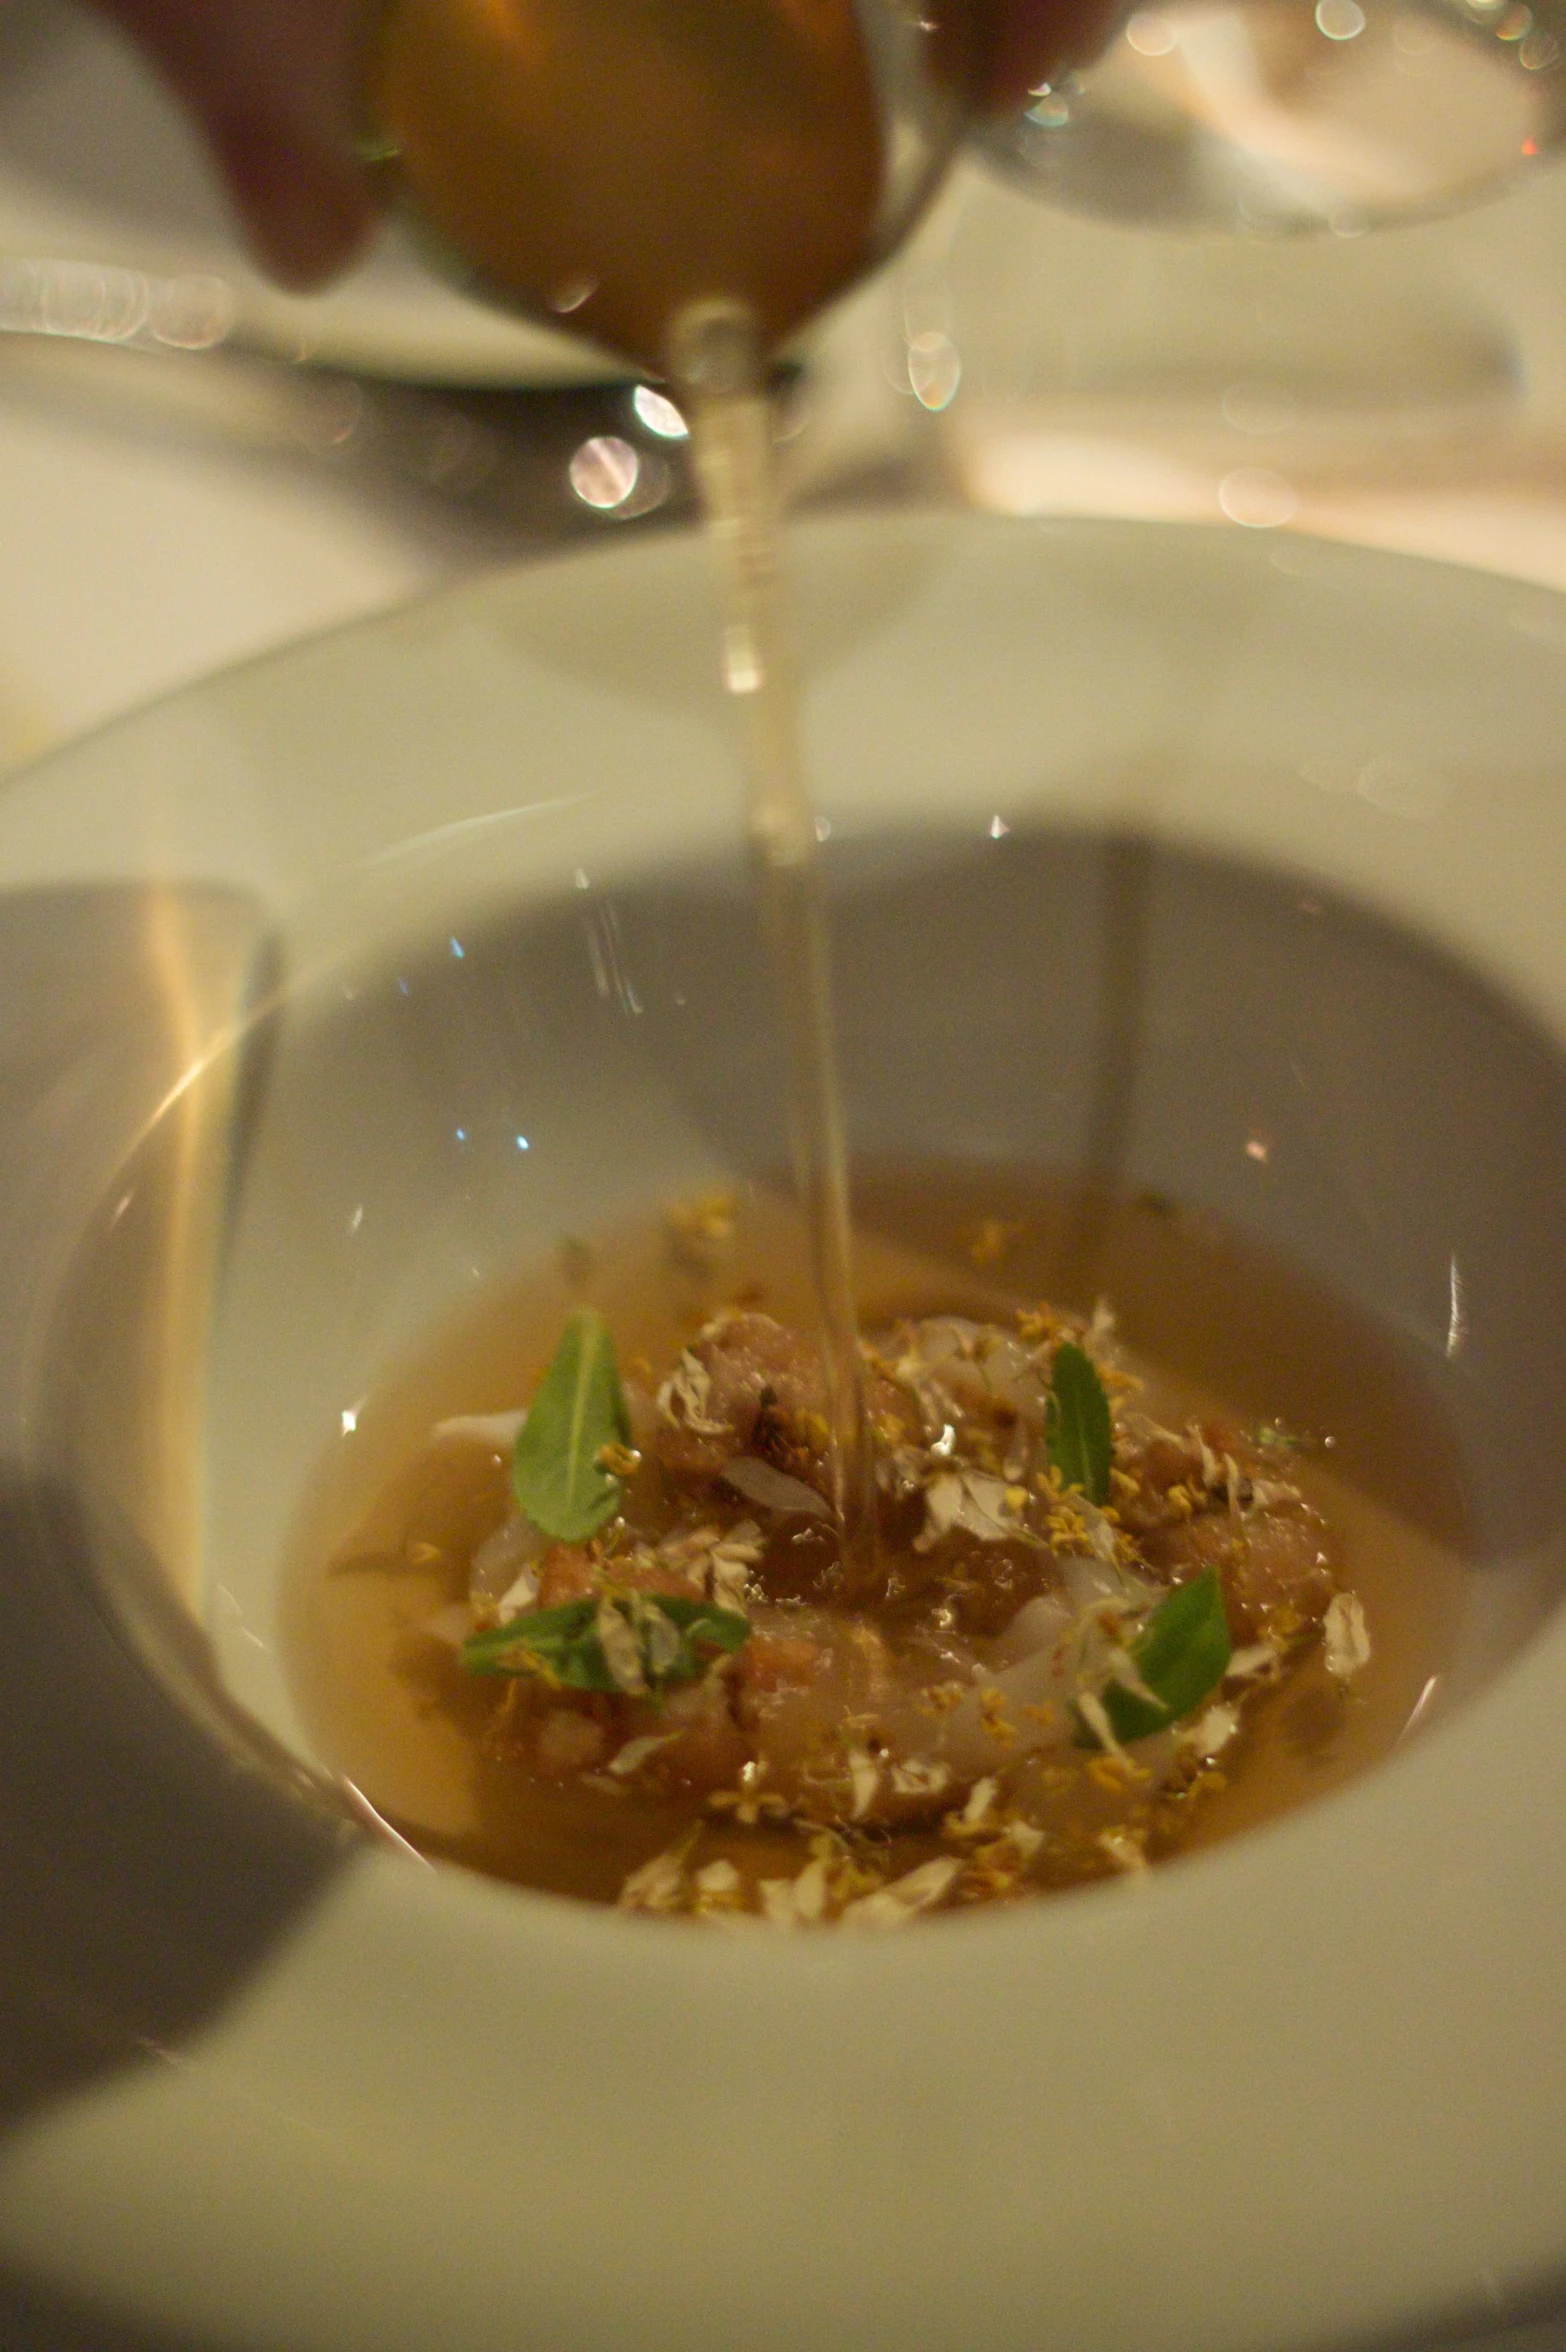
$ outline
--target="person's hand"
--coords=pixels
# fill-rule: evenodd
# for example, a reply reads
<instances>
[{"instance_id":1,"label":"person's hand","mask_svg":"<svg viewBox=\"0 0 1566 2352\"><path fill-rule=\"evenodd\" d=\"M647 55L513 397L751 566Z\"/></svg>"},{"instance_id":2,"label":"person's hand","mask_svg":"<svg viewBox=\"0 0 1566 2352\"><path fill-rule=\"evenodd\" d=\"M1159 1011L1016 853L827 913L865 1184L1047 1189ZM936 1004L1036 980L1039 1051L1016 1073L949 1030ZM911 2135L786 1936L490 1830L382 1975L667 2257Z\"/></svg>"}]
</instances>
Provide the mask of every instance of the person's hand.
<instances>
[{"instance_id":1,"label":"person's hand","mask_svg":"<svg viewBox=\"0 0 1566 2352\"><path fill-rule=\"evenodd\" d=\"M371 232L375 208L367 182L352 153L351 18L355 0L98 0L98 5L144 47L204 130L258 259L280 283L302 289L322 283L353 260Z\"/></svg>"}]
</instances>

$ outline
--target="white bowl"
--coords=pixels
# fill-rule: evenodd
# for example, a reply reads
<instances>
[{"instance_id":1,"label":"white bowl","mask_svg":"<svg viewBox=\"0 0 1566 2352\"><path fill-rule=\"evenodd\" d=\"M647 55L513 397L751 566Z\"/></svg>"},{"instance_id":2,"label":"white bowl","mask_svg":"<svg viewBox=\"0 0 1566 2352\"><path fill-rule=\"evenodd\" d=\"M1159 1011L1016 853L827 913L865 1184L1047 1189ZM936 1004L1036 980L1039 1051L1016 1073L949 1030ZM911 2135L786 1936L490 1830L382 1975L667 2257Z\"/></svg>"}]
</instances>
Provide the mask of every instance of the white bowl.
<instances>
[{"instance_id":1,"label":"white bowl","mask_svg":"<svg viewBox=\"0 0 1566 2352\"><path fill-rule=\"evenodd\" d=\"M1543 590L1260 535L902 517L813 523L796 534L813 753L834 827L853 1119L862 1146L1074 1164L1177 1192L1358 1295L1422 1364L1463 1446L1480 1564L1446 1718L1349 1791L1142 1883L882 1940L712 1940L425 1868L357 1836L313 1794L271 1626L279 1554L303 1485L378 1372L470 1283L585 1223L776 1152L701 549L675 536L534 569L231 675L53 759L0 802L0 961L8 973L5 1308L24 1335L0 1383L13 1560L0 1625L25 1693L0 1734L0 1821L16 1827L16 2000L30 2037L0 2148L0 2254L35 2293L124 2314L146 2329L293 2351L684 2342L1231 2352L1352 2344L1520 2311L1566 2264L1566 2044L1557 2017L1566 1874L1561 1416L1566 1403L1566 1071L1565 800L1566 606Z\"/></svg>"}]
</instances>

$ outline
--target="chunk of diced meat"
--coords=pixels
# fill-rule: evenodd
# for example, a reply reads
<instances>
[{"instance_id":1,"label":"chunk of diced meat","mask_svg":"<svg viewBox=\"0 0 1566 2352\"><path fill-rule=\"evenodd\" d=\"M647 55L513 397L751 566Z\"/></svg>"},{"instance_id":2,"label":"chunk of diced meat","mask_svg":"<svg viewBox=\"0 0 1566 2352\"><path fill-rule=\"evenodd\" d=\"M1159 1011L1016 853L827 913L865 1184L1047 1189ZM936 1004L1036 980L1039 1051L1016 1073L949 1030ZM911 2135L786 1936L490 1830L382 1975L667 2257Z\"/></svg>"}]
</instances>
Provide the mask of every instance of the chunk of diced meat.
<instances>
[{"instance_id":1,"label":"chunk of diced meat","mask_svg":"<svg viewBox=\"0 0 1566 2352\"><path fill-rule=\"evenodd\" d=\"M1224 1509L1209 1511L1169 1527L1146 1540L1147 1559L1158 1570L1182 1581L1208 1567L1217 1571L1223 1584L1231 1638L1240 1647L1277 1632L1288 1635L1321 1620L1337 1586L1328 1529L1316 1513L1300 1505L1276 1512L1250 1512L1237 1516Z\"/></svg>"},{"instance_id":2,"label":"chunk of diced meat","mask_svg":"<svg viewBox=\"0 0 1566 2352\"><path fill-rule=\"evenodd\" d=\"M678 1478L712 1477L736 1454L754 1450L776 1460L778 1426L790 1424L806 1461L778 1463L796 1475L808 1475L810 1458L824 1452L826 1435L819 1364L815 1351L767 1315L748 1313L730 1316L699 1334L660 1392L655 1445L666 1468ZM808 1416L821 1426L812 1430Z\"/></svg>"},{"instance_id":3,"label":"chunk of diced meat","mask_svg":"<svg viewBox=\"0 0 1566 2352\"><path fill-rule=\"evenodd\" d=\"M829 1433L818 1349L764 1314L749 1312L726 1316L699 1334L661 1389L651 1441L666 1470L679 1481L712 1479L740 1454L752 1454L825 1494ZM867 1383L867 1406L886 1443L895 1443L918 1428L914 1401L883 1375L872 1375Z\"/></svg>"},{"instance_id":4,"label":"chunk of diced meat","mask_svg":"<svg viewBox=\"0 0 1566 2352\"><path fill-rule=\"evenodd\" d=\"M769 1792L813 1818L836 1818L840 1809L824 1800L824 1785L840 1775L845 1727L875 1707L891 1685L891 1660L882 1636L871 1625L810 1609L787 1613L780 1628L758 1630L734 1662L736 1713Z\"/></svg>"},{"instance_id":5,"label":"chunk of diced meat","mask_svg":"<svg viewBox=\"0 0 1566 2352\"><path fill-rule=\"evenodd\" d=\"M1008 1663L983 1673L976 1652L955 1636L939 1648L896 1652L866 1623L823 1611L800 1611L797 1632L756 1634L735 1665L736 1712L762 1772L760 1785L806 1819L836 1825L895 1826L936 1818L961 1801L982 1774L1006 1768L1028 1753L1070 1744L1072 1723L1058 1647L1071 1612L1060 1598L1034 1601L1018 1617L1023 1629Z\"/></svg>"},{"instance_id":6,"label":"chunk of diced meat","mask_svg":"<svg viewBox=\"0 0 1566 2352\"><path fill-rule=\"evenodd\" d=\"M780 1690L808 1688L816 1675L821 1656L820 1642L804 1636L773 1632L756 1632L751 1635L736 1669L736 1681L747 1696L756 1700Z\"/></svg>"},{"instance_id":7,"label":"chunk of diced meat","mask_svg":"<svg viewBox=\"0 0 1566 2352\"><path fill-rule=\"evenodd\" d=\"M537 1605L541 1608L554 1608L587 1596L595 1587L597 1570L593 1554L584 1547L555 1544L544 1556L538 1566L538 1592Z\"/></svg>"},{"instance_id":8,"label":"chunk of diced meat","mask_svg":"<svg viewBox=\"0 0 1566 2352\"><path fill-rule=\"evenodd\" d=\"M721 1671L708 1674L701 1682L670 1694L659 1711L638 1710L637 1727L643 1734L668 1741L653 1753L646 1768L647 1778L662 1788L703 1796L733 1785L750 1755L749 1743L736 1722L728 1679Z\"/></svg>"},{"instance_id":9,"label":"chunk of diced meat","mask_svg":"<svg viewBox=\"0 0 1566 2352\"><path fill-rule=\"evenodd\" d=\"M1337 1587L1332 1550L1325 1524L1313 1513L1303 1511L1252 1515L1247 1521L1248 1541L1226 1582L1232 1630L1240 1642L1262 1638L1276 1623L1293 1619L1306 1626L1322 1620Z\"/></svg>"},{"instance_id":10,"label":"chunk of diced meat","mask_svg":"<svg viewBox=\"0 0 1566 2352\"><path fill-rule=\"evenodd\" d=\"M539 1726L533 1752L536 1768L545 1778L566 1779L597 1765L607 1750L608 1736L604 1724L591 1713L572 1705L558 1705L548 1710Z\"/></svg>"},{"instance_id":11,"label":"chunk of diced meat","mask_svg":"<svg viewBox=\"0 0 1566 2352\"><path fill-rule=\"evenodd\" d=\"M628 1554L605 1561L586 1547L562 1545L553 1546L540 1563L538 1574L538 1607L549 1608L587 1597L607 1584L617 1590L689 1597L695 1588L691 1579L681 1574L678 1569L647 1557Z\"/></svg>"}]
</instances>

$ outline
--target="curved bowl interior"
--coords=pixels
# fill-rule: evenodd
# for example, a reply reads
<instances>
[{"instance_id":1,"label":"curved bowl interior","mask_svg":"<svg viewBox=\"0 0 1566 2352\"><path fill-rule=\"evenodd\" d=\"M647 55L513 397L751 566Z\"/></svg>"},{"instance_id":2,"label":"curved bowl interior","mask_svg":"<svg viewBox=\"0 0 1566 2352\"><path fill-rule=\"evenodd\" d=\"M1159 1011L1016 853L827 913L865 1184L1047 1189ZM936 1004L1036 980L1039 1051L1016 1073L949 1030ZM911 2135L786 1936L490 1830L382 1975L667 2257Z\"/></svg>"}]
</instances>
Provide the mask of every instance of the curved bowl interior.
<instances>
[{"instance_id":1,"label":"curved bowl interior","mask_svg":"<svg viewBox=\"0 0 1566 2352\"><path fill-rule=\"evenodd\" d=\"M867 2344L1284 2347L1448 2317L1566 2262L1560 2058L1532 2030L1566 1913L1566 1814L1551 1807L1566 1640L1551 1611L1566 1567L1566 1267L1566 965L1552 880L1566 861L1557 761L1566 709L1566 611L1542 590L1256 535L905 518L814 523L797 533L798 601L828 848L853 1144L863 1157L1059 1170L1215 1219L1365 1310L1435 1398L1456 1441L1473 1574L1445 1723L1341 1798L1158 1879L868 1950L705 1944L367 1854L350 1862L258 1983L237 1979L186 2086L92 2096L0 2152L0 2241L166 2323L197 2325L242 2291L265 2343L505 2342L509 2305L477 2253L507 2177L555 2175L510 2227L543 2339L673 2343L687 2325L765 2345L850 2319ZM700 548L674 538L526 572L224 679L53 761L0 805L0 953L84 1033L113 1000L124 1038L26 1130L12 1217L47 1305L0 1406L35 1475L73 1498L118 1608L217 1724L232 1701L288 1754L309 1758L276 1643L277 1578L293 1518L324 1457L352 1455L361 1399L464 1294L583 1231L784 1158L765 968L749 907ZM750 2176L720 2274L694 2279L634 2188L673 2163L710 2199L743 2149ZM263 2073L270 2103L229 2145L220 2242L160 2273L143 2235ZM290 2241L283 2144L305 2193L336 2199L331 2267L368 2297L351 2319ZM628 2217L604 2263L550 2269L586 2179ZM729 2055L683 2076L673 2054L693 1999ZM510 1973L528 1986L529 2051L495 2056ZM152 1584L192 1603L210 1648L192 1664ZM376 2018L408 2001L421 2023L389 2050Z\"/></svg>"}]
</instances>

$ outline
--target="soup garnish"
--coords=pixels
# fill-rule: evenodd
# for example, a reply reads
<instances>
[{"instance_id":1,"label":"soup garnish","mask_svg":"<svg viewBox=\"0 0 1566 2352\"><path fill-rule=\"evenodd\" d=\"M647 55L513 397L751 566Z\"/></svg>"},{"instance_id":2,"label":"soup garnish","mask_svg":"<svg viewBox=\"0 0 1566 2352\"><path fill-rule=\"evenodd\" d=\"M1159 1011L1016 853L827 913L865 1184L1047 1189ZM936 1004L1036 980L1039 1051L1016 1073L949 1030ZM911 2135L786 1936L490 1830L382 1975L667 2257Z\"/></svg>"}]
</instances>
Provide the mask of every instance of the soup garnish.
<instances>
[{"instance_id":1,"label":"soup garnish","mask_svg":"<svg viewBox=\"0 0 1566 2352\"><path fill-rule=\"evenodd\" d=\"M477 1742L517 1808L568 1802L591 1845L594 1819L617 1851L645 1816L641 1855L610 1890L625 1909L790 1925L882 1926L1142 1867L1180 1845L1205 1795L1221 1787L1251 1706L1313 1663L1344 1691L1370 1657L1365 1611L1344 1581L1334 1532L1291 1474L1297 1440L1210 1416L1175 1428L1151 1417L1103 1305L1088 1319L1036 1305L1001 1321L932 1313L876 1328L863 1345L876 1451L876 1590L847 1584L831 1504L830 1450L816 1346L769 1315L741 1306L713 1315L668 1364L618 1363L608 1325L590 1309L573 1312L526 1410L441 1422L431 1454L465 1462L490 1495L456 1566L460 1592L422 1626L427 1670L475 1693Z\"/></svg>"}]
</instances>

